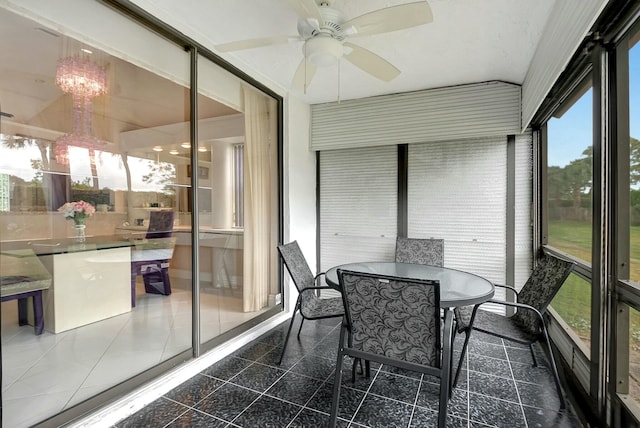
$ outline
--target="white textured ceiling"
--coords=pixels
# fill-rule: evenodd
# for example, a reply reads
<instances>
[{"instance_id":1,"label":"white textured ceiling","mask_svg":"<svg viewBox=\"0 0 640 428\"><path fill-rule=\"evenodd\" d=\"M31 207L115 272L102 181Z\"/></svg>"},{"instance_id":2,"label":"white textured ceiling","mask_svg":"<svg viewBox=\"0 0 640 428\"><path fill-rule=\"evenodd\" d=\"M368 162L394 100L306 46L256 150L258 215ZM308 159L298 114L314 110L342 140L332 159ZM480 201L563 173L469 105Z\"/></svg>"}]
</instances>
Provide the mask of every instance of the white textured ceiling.
<instances>
[{"instance_id":1,"label":"white textured ceiling","mask_svg":"<svg viewBox=\"0 0 640 428\"><path fill-rule=\"evenodd\" d=\"M431 24L379 35L352 38L348 41L361 45L386 59L402 71L392 82L384 82L368 75L345 60L340 61L339 72L337 66L319 68L306 94L291 90L291 81L302 56L302 42L298 41L285 44L219 54L223 58L277 91L295 96L310 104L335 101L338 97L343 100L477 82L499 80L518 84L522 83L555 0L428 0L435 18ZM297 16L286 0L132 0L136 4L214 51L217 44L246 39L282 35L297 35ZM342 10L348 19L381 8L410 2L413 0L334 0L333 7Z\"/></svg>"}]
</instances>

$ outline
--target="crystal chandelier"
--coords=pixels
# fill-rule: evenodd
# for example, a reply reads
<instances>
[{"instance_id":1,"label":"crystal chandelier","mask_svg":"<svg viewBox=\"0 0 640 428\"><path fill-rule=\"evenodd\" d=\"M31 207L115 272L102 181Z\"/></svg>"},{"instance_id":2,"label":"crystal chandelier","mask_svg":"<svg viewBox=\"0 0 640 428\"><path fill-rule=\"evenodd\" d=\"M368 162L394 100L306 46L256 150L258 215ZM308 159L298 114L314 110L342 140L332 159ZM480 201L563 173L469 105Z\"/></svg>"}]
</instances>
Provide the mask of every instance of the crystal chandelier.
<instances>
[{"instance_id":1,"label":"crystal chandelier","mask_svg":"<svg viewBox=\"0 0 640 428\"><path fill-rule=\"evenodd\" d=\"M79 55L75 55L58 60L57 64L56 83L65 93L70 93L75 97L86 98L90 99L103 94L107 93L107 76L104 68L90 61L89 58L83 58Z\"/></svg>"},{"instance_id":2,"label":"crystal chandelier","mask_svg":"<svg viewBox=\"0 0 640 428\"><path fill-rule=\"evenodd\" d=\"M63 136L56 140L56 148L55 152L57 163L68 164L68 146L82 147L91 150L104 146L106 142L93 136L91 131L92 109L92 99L100 95L106 94L108 90L106 69L90 61L89 58L78 55L74 55L59 60L57 64L56 83L65 93L71 94L73 101L73 129L71 133Z\"/></svg>"}]
</instances>

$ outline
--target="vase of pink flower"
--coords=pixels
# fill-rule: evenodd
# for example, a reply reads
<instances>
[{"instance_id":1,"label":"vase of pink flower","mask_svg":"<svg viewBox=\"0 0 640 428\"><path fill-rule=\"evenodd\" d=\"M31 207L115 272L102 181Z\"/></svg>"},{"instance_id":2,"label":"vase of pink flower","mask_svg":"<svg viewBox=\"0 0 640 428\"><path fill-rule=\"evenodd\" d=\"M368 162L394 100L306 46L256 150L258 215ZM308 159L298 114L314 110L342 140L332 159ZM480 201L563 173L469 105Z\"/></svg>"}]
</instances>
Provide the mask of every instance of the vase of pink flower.
<instances>
[{"instance_id":1,"label":"vase of pink flower","mask_svg":"<svg viewBox=\"0 0 640 428\"><path fill-rule=\"evenodd\" d=\"M82 201L70 202L66 203L57 210L63 213L64 217L74 221L75 237L77 242L85 242L86 238L85 229L86 228L85 221L87 218L92 216L95 212L95 207L90 203L80 200Z\"/></svg>"}]
</instances>

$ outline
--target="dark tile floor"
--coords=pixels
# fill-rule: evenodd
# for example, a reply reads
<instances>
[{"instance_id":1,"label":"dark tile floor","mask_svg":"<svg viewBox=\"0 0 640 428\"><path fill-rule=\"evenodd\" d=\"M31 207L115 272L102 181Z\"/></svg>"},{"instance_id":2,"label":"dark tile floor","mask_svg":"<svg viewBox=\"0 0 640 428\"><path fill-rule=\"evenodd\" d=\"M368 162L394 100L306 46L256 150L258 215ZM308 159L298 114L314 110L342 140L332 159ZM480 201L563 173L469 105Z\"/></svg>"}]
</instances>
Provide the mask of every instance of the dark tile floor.
<instances>
[{"instance_id":1,"label":"dark tile floor","mask_svg":"<svg viewBox=\"0 0 640 428\"><path fill-rule=\"evenodd\" d=\"M117 424L117 428L136 427L318 427L328 426L337 345L339 334L339 320L306 321L299 341L295 338L296 324L282 365L276 364L288 323L284 323L231 355L216 363L138 412ZM581 427L580 423L570 411L559 412L559 403L551 372L542 364L547 361L540 351L540 367L532 367L529 350L480 333L474 333L459 384L449 402L447 427ZM345 365L338 427L428 427L437 425L438 391L437 382L414 373L372 364L370 379L358 375L355 384L351 382L350 363ZM461 348L462 338L457 338L456 347Z\"/></svg>"}]
</instances>

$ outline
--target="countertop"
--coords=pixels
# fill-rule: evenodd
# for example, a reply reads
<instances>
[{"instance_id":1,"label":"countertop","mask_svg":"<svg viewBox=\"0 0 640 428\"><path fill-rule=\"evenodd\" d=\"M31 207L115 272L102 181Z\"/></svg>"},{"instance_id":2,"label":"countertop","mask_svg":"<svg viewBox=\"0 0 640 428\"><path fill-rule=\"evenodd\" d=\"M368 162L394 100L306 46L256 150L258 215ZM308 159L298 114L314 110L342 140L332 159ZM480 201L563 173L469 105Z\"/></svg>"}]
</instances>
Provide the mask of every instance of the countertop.
<instances>
[{"instance_id":1,"label":"countertop","mask_svg":"<svg viewBox=\"0 0 640 428\"><path fill-rule=\"evenodd\" d=\"M87 236L85 243L79 243L73 238L51 239L43 239L0 241L0 253L16 257L22 257L35 254L38 255L51 255L75 252L100 250L125 247L131 247L135 245L132 241L124 239L119 236L116 235L112 236Z\"/></svg>"},{"instance_id":2,"label":"countertop","mask_svg":"<svg viewBox=\"0 0 640 428\"><path fill-rule=\"evenodd\" d=\"M233 228L222 228L200 227L199 229L200 233L209 233L232 234L243 234L245 229ZM131 225L127 226L120 226L115 229L118 230L131 231L138 232L146 232L148 227L146 226L134 226ZM191 232L191 226L185 225L181 225L179 226L175 226L173 230L175 232Z\"/></svg>"}]
</instances>

